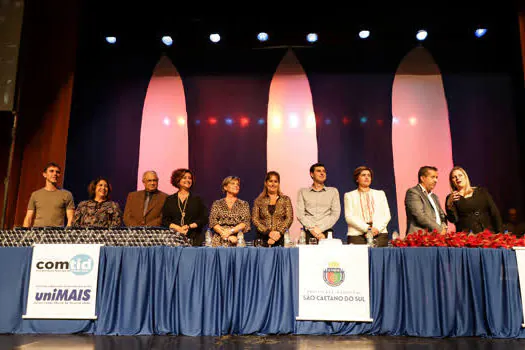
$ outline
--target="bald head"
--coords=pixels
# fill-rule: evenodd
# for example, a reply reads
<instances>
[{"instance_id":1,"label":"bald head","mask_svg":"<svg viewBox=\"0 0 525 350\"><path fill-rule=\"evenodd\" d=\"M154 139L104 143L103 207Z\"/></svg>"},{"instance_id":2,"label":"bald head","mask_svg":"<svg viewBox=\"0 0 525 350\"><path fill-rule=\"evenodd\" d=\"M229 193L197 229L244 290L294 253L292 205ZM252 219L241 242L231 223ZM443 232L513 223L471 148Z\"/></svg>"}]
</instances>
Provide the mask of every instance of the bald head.
<instances>
[{"instance_id":1,"label":"bald head","mask_svg":"<svg viewBox=\"0 0 525 350\"><path fill-rule=\"evenodd\" d=\"M155 192L158 188L158 177L156 172L152 170L147 170L149 171L144 172L142 180L146 191L151 192Z\"/></svg>"}]
</instances>

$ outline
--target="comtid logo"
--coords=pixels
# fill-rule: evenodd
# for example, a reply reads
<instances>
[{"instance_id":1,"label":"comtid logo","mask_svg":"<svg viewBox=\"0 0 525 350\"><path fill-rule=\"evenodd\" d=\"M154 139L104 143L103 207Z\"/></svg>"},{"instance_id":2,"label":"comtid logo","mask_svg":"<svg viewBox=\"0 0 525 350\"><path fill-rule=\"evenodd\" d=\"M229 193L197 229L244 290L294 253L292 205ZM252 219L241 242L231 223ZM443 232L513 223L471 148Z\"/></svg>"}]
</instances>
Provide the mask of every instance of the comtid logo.
<instances>
[{"instance_id":1,"label":"comtid logo","mask_svg":"<svg viewBox=\"0 0 525 350\"><path fill-rule=\"evenodd\" d=\"M85 275L89 273L93 270L94 264L94 260L88 255L84 254L80 254L75 256L69 261L39 261L36 263L36 267L38 270L51 271L70 271L76 275Z\"/></svg>"},{"instance_id":2,"label":"comtid logo","mask_svg":"<svg viewBox=\"0 0 525 350\"><path fill-rule=\"evenodd\" d=\"M73 274L78 275L83 275L87 274L92 271L94 263L92 258L88 255L84 254L79 254L81 255L77 255L70 260L70 269Z\"/></svg>"}]
</instances>

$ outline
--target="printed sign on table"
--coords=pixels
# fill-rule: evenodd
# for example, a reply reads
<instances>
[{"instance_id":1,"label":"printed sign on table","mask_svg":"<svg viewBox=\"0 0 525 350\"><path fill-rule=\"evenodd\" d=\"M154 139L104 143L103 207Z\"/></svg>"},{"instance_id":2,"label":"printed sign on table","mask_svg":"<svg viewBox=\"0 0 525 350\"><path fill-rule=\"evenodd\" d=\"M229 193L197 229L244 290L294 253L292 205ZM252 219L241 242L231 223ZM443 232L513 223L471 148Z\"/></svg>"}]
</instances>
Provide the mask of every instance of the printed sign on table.
<instances>
[{"instance_id":1,"label":"printed sign on table","mask_svg":"<svg viewBox=\"0 0 525 350\"><path fill-rule=\"evenodd\" d=\"M518 268L518 277L520 285L522 304L522 312L524 316L525 314L525 247L513 247L516 253L517 264ZM525 327L525 323L522 323L522 327Z\"/></svg>"},{"instance_id":2,"label":"printed sign on table","mask_svg":"<svg viewBox=\"0 0 525 350\"><path fill-rule=\"evenodd\" d=\"M368 245L351 245L331 246L309 245L299 247L299 313L297 320L351 321L372 322L370 315L369 264Z\"/></svg>"},{"instance_id":3,"label":"printed sign on table","mask_svg":"<svg viewBox=\"0 0 525 350\"><path fill-rule=\"evenodd\" d=\"M95 311L96 301L100 245L96 244L41 244L33 246L33 251L26 313L22 318L39 319L96 319Z\"/></svg>"}]
</instances>

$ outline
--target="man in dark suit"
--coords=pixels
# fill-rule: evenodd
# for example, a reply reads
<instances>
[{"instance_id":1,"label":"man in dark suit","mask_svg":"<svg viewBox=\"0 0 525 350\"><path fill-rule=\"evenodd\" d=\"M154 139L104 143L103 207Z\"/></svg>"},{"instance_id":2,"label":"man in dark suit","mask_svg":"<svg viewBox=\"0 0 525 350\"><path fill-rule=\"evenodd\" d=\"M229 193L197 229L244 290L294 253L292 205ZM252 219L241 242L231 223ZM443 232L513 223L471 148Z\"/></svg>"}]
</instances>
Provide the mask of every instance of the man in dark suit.
<instances>
[{"instance_id":1,"label":"man in dark suit","mask_svg":"<svg viewBox=\"0 0 525 350\"><path fill-rule=\"evenodd\" d=\"M438 169L432 166L424 166L419 169L418 176L419 184L411 188L406 192L405 203L407 218L407 234L420 230L431 232L436 229L439 233L446 233L447 227L447 223L446 216L440 205L437 195L432 192L436 185L438 180Z\"/></svg>"},{"instance_id":2,"label":"man in dark suit","mask_svg":"<svg viewBox=\"0 0 525 350\"><path fill-rule=\"evenodd\" d=\"M128 195L124 212L124 224L129 227L138 226L162 226L162 210L165 201L168 196L167 194L158 190L158 177L155 171L146 171L143 176L143 182L145 190L138 191L129 193Z\"/></svg>"}]
</instances>

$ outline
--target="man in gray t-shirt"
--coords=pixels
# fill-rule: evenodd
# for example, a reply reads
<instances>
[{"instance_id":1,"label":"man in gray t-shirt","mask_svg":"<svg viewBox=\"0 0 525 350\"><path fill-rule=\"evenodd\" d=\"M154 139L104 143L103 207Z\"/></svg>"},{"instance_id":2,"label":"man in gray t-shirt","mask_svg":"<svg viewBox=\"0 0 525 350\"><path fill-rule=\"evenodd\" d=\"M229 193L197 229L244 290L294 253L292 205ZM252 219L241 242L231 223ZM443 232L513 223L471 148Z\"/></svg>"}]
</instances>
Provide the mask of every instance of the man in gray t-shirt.
<instances>
[{"instance_id":1,"label":"man in gray t-shirt","mask_svg":"<svg viewBox=\"0 0 525 350\"><path fill-rule=\"evenodd\" d=\"M23 225L25 227L64 226L64 217L67 216L67 226L71 226L75 208L73 197L70 191L58 188L58 181L61 175L61 169L56 163L48 163L44 169L43 176L47 181L44 187L32 193L29 202Z\"/></svg>"}]
</instances>

